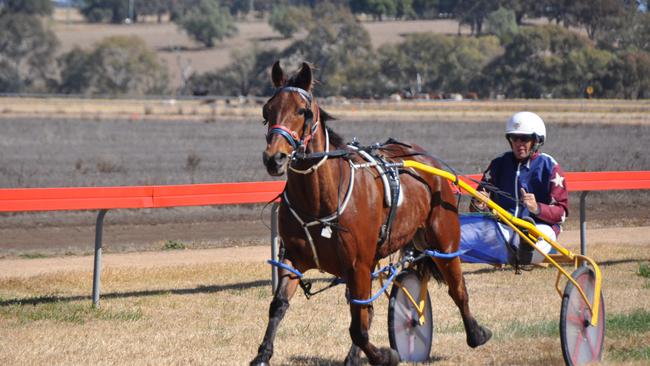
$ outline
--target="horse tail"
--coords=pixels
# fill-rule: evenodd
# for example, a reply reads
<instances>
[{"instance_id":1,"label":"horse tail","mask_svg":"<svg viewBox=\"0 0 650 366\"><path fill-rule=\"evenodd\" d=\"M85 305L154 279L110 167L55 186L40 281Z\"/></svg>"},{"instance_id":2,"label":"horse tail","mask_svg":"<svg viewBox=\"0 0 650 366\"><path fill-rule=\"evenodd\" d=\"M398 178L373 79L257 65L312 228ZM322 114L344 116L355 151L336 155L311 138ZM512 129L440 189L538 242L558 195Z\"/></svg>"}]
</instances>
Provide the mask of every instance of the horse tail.
<instances>
[{"instance_id":1,"label":"horse tail","mask_svg":"<svg viewBox=\"0 0 650 366\"><path fill-rule=\"evenodd\" d=\"M422 261L423 269L424 269L428 270L431 275L431 277L435 279L438 284L446 284L446 282L442 273L436 264L431 257L425 257Z\"/></svg>"}]
</instances>

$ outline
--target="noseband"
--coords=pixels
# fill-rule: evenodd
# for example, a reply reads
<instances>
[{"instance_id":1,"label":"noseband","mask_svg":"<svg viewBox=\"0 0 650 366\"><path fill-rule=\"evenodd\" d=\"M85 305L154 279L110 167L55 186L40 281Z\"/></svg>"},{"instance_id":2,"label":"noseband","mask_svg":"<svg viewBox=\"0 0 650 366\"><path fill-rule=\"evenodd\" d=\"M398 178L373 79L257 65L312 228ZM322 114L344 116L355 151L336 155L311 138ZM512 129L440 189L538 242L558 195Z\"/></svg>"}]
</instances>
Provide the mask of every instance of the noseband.
<instances>
[{"instance_id":1,"label":"noseband","mask_svg":"<svg viewBox=\"0 0 650 366\"><path fill-rule=\"evenodd\" d=\"M285 138L295 152L302 147L305 152L308 144L316 133L319 122L317 117L315 121L311 107L313 97L309 92L301 88L289 86L284 86L286 87L278 88L270 100L274 98L278 94L282 92L295 92L299 94L307 104L304 113L304 121L301 137L294 131L285 126L278 124L272 125L266 137L267 139L267 143L270 143L271 139L274 134L278 134ZM311 133L307 133L308 129Z\"/></svg>"}]
</instances>

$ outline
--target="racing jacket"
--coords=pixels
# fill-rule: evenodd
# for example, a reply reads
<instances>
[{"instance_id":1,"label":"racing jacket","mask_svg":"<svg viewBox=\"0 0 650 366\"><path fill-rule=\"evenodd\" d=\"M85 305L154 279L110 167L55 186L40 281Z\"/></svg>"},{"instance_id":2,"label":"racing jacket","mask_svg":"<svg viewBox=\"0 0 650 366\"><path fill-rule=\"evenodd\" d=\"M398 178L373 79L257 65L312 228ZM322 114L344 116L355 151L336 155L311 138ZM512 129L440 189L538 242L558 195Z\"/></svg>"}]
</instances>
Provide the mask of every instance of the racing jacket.
<instances>
[{"instance_id":1,"label":"racing jacket","mask_svg":"<svg viewBox=\"0 0 650 366\"><path fill-rule=\"evenodd\" d=\"M544 153L536 152L527 160L520 162L516 160L513 153L509 151L494 159L483 174L480 189L486 182L509 194L511 198L488 191L492 200L516 217L532 217L536 222L550 225L558 236L561 230L561 225L568 215L568 192L563 170L553 157ZM520 201L520 188L523 188L526 192L534 194L540 210L537 215L530 212Z\"/></svg>"}]
</instances>

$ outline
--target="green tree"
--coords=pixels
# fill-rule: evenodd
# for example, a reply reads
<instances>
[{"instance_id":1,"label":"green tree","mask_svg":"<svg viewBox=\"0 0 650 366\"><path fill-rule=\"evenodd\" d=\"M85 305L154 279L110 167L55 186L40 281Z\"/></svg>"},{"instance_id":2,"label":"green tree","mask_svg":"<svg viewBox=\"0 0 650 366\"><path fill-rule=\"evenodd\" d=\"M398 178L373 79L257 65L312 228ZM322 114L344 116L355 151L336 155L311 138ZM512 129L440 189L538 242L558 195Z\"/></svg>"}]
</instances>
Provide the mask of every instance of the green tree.
<instances>
[{"instance_id":1,"label":"green tree","mask_svg":"<svg viewBox=\"0 0 650 366\"><path fill-rule=\"evenodd\" d=\"M489 14L486 19L488 32L497 36L501 40L502 44L506 44L510 42L512 38L518 31L518 26L516 20L516 16L514 11L502 7L497 10Z\"/></svg>"},{"instance_id":2,"label":"green tree","mask_svg":"<svg viewBox=\"0 0 650 366\"><path fill-rule=\"evenodd\" d=\"M496 59L483 70L481 82L481 94L488 95L492 93L503 94L510 98L538 98L546 96L571 98L582 97L586 86L592 85L598 90L600 81L605 70L613 55L607 51L595 49L587 38L558 26L523 28L506 47L503 55Z\"/></svg>"},{"instance_id":3,"label":"green tree","mask_svg":"<svg viewBox=\"0 0 650 366\"><path fill-rule=\"evenodd\" d=\"M53 8L51 0L4 0L4 7L3 11L11 13L21 13L33 15L51 15L53 11Z\"/></svg>"},{"instance_id":4,"label":"green tree","mask_svg":"<svg viewBox=\"0 0 650 366\"><path fill-rule=\"evenodd\" d=\"M427 19L433 19L438 17L439 13L444 12L451 13L453 9L453 4L449 9L441 10L440 7L446 0L413 0L412 8L415 13L417 17Z\"/></svg>"},{"instance_id":5,"label":"green tree","mask_svg":"<svg viewBox=\"0 0 650 366\"><path fill-rule=\"evenodd\" d=\"M615 19L612 25L612 31L602 32L596 37L599 46L606 49L615 50L620 50L635 51L642 50L650 53L650 13L646 12L640 12L635 9L626 11L624 15Z\"/></svg>"},{"instance_id":6,"label":"green tree","mask_svg":"<svg viewBox=\"0 0 650 366\"><path fill-rule=\"evenodd\" d=\"M307 8L303 7L285 6L281 5L279 6L274 6L268 21L272 28L280 33L286 38L290 38L295 33L300 30L303 26L311 21L311 11Z\"/></svg>"},{"instance_id":7,"label":"green tree","mask_svg":"<svg viewBox=\"0 0 650 366\"><path fill-rule=\"evenodd\" d=\"M407 37L404 42L396 45L384 45L378 51L378 62L381 67L381 78L390 92L405 90L416 92L416 81L419 74L421 82L422 92L436 93L443 92L466 92L471 91L473 81L485 66L502 52L498 41L495 37L463 38L438 34L415 34Z\"/></svg>"},{"instance_id":8,"label":"green tree","mask_svg":"<svg viewBox=\"0 0 650 366\"><path fill-rule=\"evenodd\" d=\"M214 47L214 39L221 41L223 38L235 35L238 31L233 19L227 7L221 7L217 0L200 0L197 6L192 8L175 22L193 38L202 43L207 47Z\"/></svg>"},{"instance_id":9,"label":"green tree","mask_svg":"<svg viewBox=\"0 0 650 366\"><path fill-rule=\"evenodd\" d=\"M229 8L231 15L241 18L245 17L249 12L253 10L252 7L253 1L249 0L223 0L222 3L225 6Z\"/></svg>"},{"instance_id":10,"label":"green tree","mask_svg":"<svg viewBox=\"0 0 650 366\"><path fill-rule=\"evenodd\" d=\"M454 10L454 14L461 24L466 24L470 26L472 34L479 35L483 32L483 25L488 14L498 9L499 5L497 1L489 0L459 0Z\"/></svg>"},{"instance_id":11,"label":"green tree","mask_svg":"<svg viewBox=\"0 0 650 366\"><path fill-rule=\"evenodd\" d=\"M67 94L80 94L85 93L90 90L92 77L94 72L92 62L92 51L86 51L76 46L70 51L63 54L57 59L60 71L60 81L56 92Z\"/></svg>"},{"instance_id":12,"label":"green tree","mask_svg":"<svg viewBox=\"0 0 650 366\"><path fill-rule=\"evenodd\" d=\"M416 19L418 16L413 7L413 0L405 0L403 1L398 1L396 5L397 5L396 10L396 17L400 19Z\"/></svg>"},{"instance_id":13,"label":"green tree","mask_svg":"<svg viewBox=\"0 0 650 366\"><path fill-rule=\"evenodd\" d=\"M362 25L358 22L347 8L335 6L331 4L325 3L317 6L314 10L314 17L315 21L307 36L303 39L295 42L283 52L283 56L287 61L283 64L296 66L306 60L313 63L316 67L313 76L323 84L318 91L324 95L341 95L347 82L343 76L346 66L354 60L372 60L374 56L369 34Z\"/></svg>"},{"instance_id":14,"label":"green tree","mask_svg":"<svg viewBox=\"0 0 650 366\"><path fill-rule=\"evenodd\" d=\"M233 61L227 66L218 70L201 74L193 74L189 79L186 89L187 93L204 95L208 94L213 95L248 96L249 95L268 95L272 93L268 80L268 67L271 62L280 58L279 51L273 49L267 50L262 49L257 44L250 48L242 51L234 51L232 55Z\"/></svg>"},{"instance_id":15,"label":"green tree","mask_svg":"<svg viewBox=\"0 0 650 366\"><path fill-rule=\"evenodd\" d=\"M116 36L106 38L99 42L91 51L84 51L77 48L59 57L61 72L60 92L79 93L97 95L133 95L162 94L166 92L168 81L167 71L163 64L159 61L155 52L149 49L143 40L136 36Z\"/></svg>"},{"instance_id":16,"label":"green tree","mask_svg":"<svg viewBox=\"0 0 650 366\"><path fill-rule=\"evenodd\" d=\"M5 12L0 15L0 91L7 92L45 91L54 76L55 71L52 66L54 55L59 43L54 33L43 25L38 17L24 13L13 13Z\"/></svg>"},{"instance_id":17,"label":"green tree","mask_svg":"<svg viewBox=\"0 0 650 366\"><path fill-rule=\"evenodd\" d=\"M95 22L93 23L108 21L115 24L122 23L129 15L129 0L84 0L80 11L89 22Z\"/></svg>"},{"instance_id":18,"label":"green tree","mask_svg":"<svg viewBox=\"0 0 650 366\"><path fill-rule=\"evenodd\" d=\"M606 75L602 78L603 86L602 95L611 98L620 98L633 99L650 98L650 53L642 51L626 52L621 54L608 65Z\"/></svg>"},{"instance_id":19,"label":"green tree","mask_svg":"<svg viewBox=\"0 0 650 366\"><path fill-rule=\"evenodd\" d=\"M171 12L171 5L172 3L168 0L149 0L147 1L134 1L134 12L132 21L137 22L140 16L147 16L156 15L158 23L162 23L162 16L167 13Z\"/></svg>"},{"instance_id":20,"label":"green tree","mask_svg":"<svg viewBox=\"0 0 650 366\"><path fill-rule=\"evenodd\" d=\"M614 28L616 19L624 15L630 2L626 0L574 0L570 8L572 16L578 24L583 25L587 32L588 37L593 40L598 36L598 33L605 32Z\"/></svg>"}]
</instances>

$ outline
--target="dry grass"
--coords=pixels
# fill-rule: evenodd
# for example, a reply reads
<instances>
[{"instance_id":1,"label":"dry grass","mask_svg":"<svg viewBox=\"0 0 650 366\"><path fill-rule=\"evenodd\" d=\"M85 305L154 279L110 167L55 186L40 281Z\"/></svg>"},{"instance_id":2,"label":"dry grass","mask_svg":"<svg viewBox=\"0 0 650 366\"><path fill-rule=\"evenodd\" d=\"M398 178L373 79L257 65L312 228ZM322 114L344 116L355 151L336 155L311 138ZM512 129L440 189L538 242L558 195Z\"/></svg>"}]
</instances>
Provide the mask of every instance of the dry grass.
<instances>
[{"instance_id":1,"label":"dry grass","mask_svg":"<svg viewBox=\"0 0 650 366\"><path fill-rule=\"evenodd\" d=\"M244 365L253 357L264 331L270 299L269 267L260 263L233 263L217 265L191 265L150 269L132 268L106 270L102 278L103 294L100 310L92 309L87 295L91 285L91 273L67 272L22 279L0 280L0 364L44 364L69 365L73 364L192 365L212 364L225 365ZM460 318L445 288L434 284L430 285L436 331L431 359L437 365L474 365L497 364L557 365L563 363L557 330L560 300L553 286L556 271L539 269L517 277L511 270L494 270L484 265L464 265L473 311L478 319L494 331L495 337L485 346L472 351L465 345ZM276 364L305 365L340 364L350 343L347 330L349 319L342 286L308 300L298 293L279 331L273 360ZM590 250L596 260L602 263L608 319L623 318L641 308L641 322L646 321L650 294L646 278L639 274L639 262L650 262L650 247L592 245ZM606 364L647 364L648 359L637 359L650 342L650 332L647 323L626 331L625 322L607 333ZM376 315L370 338L378 345L387 346L386 320L387 302L383 297L375 303ZM16 304L17 299L33 299L22 304Z\"/></svg>"},{"instance_id":2,"label":"dry grass","mask_svg":"<svg viewBox=\"0 0 650 366\"><path fill-rule=\"evenodd\" d=\"M503 122L515 111L524 110L534 110L538 113L543 114L546 120L556 123L573 123L577 122L593 124L650 124L650 100L505 100L452 102L448 101L403 101L399 102L381 101L363 101L339 102L324 100L319 102L331 113L344 120L366 120L383 121L387 120L414 121ZM143 100L109 99L41 98L22 98L2 97L0 101L1 118L10 118L14 116L29 116L79 118L93 120L124 118L134 121L167 119L174 120L192 120L206 122L239 117L252 118L260 118L262 99L221 99L208 102L201 100L151 99Z\"/></svg>"}]
</instances>

